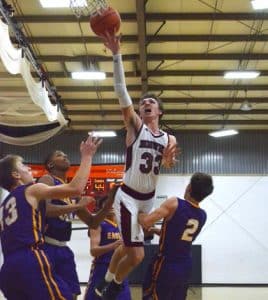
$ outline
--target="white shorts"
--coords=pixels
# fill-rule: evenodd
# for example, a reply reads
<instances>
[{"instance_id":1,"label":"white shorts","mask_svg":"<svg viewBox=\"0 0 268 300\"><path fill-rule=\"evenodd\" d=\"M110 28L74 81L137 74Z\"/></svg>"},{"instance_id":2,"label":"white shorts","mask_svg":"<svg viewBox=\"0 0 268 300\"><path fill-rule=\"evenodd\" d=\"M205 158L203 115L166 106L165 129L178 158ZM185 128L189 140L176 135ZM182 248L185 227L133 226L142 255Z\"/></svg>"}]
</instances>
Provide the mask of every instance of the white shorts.
<instances>
[{"instance_id":1,"label":"white shorts","mask_svg":"<svg viewBox=\"0 0 268 300\"><path fill-rule=\"evenodd\" d=\"M141 212L148 213L152 210L153 206L154 197L147 200L137 200L132 197L124 192L120 187L116 194L114 204L114 208L118 226L124 242L124 245L128 247L138 247L143 246L144 242L144 235L142 227L138 222L138 213Z\"/></svg>"}]
</instances>

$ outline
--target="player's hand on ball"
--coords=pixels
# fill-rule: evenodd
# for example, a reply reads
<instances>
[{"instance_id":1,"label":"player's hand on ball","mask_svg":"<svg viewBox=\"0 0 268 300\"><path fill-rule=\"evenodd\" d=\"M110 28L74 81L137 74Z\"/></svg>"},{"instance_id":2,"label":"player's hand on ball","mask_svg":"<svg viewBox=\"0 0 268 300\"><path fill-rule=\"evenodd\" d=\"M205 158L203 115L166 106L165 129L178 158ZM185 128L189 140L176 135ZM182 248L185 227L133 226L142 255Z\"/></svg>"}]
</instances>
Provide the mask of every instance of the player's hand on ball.
<instances>
[{"instance_id":1,"label":"player's hand on ball","mask_svg":"<svg viewBox=\"0 0 268 300\"><path fill-rule=\"evenodd\" d=\"M112 54L115 55L119 53L120 51L120 43L121 35L116 35L116 32L112 33L106 30L104 35L102 35L102 39L104 40L104 44L107 48L111 50Z\"/></svg>"}]
</instances>

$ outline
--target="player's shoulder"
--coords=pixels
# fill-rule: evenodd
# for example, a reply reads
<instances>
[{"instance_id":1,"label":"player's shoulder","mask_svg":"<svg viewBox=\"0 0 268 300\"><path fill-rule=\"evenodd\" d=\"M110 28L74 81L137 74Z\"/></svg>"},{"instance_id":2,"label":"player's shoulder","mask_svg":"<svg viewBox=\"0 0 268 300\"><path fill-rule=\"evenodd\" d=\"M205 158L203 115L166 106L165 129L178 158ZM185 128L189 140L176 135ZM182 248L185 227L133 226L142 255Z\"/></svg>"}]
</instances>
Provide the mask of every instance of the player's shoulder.
<instances>
[{"instance_id":1,"label":"player's shoulder","mask_svg":"<svg viewBox=\"0 0 268 300\"><path fill-rule=\"evenodd\" d=\"M175 196L171 196L173 197L168 198L164 203L165 206L172 210L175 210L178 206L178 198Z\"/></svg>"},{"instance_id":2,"label":"player's shoulder","mask_svg":"<svg viewBox=\"0 0 268 300\"><path fill-rule=\"evenodd\" d=\"M177 143L177 140L175 136L170 134L168 134L169 140L170 143L175 144Z\"/></svg>"},{"instance_id":3,"label":"player's shoulder","mask_svg":"<svg viewBox=\"0 0 268 300\"><path fill-rule=\"evenodd\" d=\"M39 183L41 183L49 185L54 185L54 180L53 176L49 174L46 174L42 176L36 181Z\"/></svg>"}]
</instances>

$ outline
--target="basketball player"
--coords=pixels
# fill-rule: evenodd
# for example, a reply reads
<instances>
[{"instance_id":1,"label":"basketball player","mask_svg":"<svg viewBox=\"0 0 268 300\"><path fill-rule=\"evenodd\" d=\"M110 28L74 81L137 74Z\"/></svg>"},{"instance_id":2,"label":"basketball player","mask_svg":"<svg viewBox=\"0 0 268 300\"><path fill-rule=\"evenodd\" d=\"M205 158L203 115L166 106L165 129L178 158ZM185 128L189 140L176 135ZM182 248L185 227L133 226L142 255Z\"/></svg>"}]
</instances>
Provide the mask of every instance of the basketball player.
<instances>
[{"instance_id":1,"label":"basketball player","mask_svg":"<svg viewBox=\"0 0 268 300\"><path fill-rule=\"evenodd\" d=\"M68 198L56 198L46 202L46 206L47 214L45 232L45 241L43 248L46 253L49 257L54 267L56 272L68 285L73 295L73 300L81 293L79 281L74 258L74 254L70 247L67 246L67 242L70 241L72 229L72 213L77 204L72 204L72 199ZM38 182L46 184L50 186L56 186L64 184L66 180L67 173L70 167L70 162L66 154L61 151L57 150L48 155L45 161L45 167L49 173L40 178ZM105 206L95 215L91 215L85 207L77 209L75 212L79 218L91 228L96 228L104 218L110 207L110 203L108 201ZM87 201L82 198L79 202Z\"/></svg>"},{"instance_id":2,"label":"basketball player","mask_svg":"<svg viewBox=\"0 0 268 300\"><path fill-rule=\"evenodd\" d=\"M91 266L91 270L88 284L85 295L84 300L99 300L100 297L96 295L94 290L96 283L103 279L108 268L114 250L118 248L122 243L118 227L116 223L115 214L112 208L107 215L105 219L97 229L90 229L89 233L90 241L90 247L91 255L95 258ZM122 290L117 297L118 300L131 300L130 289L127 280L124 280ZM109 198L114 198L115 193L117 190L118 186L114 186L108 195ZM108 196L102 198L97 202L97 206L101 209Z\"/></svg>"},{"instance_id":3,"label":"basketball player","mask_svg":"<svg viewBox=\"0 0 268 300\"><path fill-rule=\"evenodd\" d=\"M149 214L139 213L139 222L143 227L148 229L157 221L164 218L161 232L158 252L149 267L143 285L143 300L185 300L187 294L188 284L191 274L192 263L191 250L192 243L200 232L206 221L206 212L199 207L199 203L206 197L212 193L213 189L212 176L202 173L195 173L191 178L184 195L185 200L174 197L167 199L160 207Z\"/></svg>"},{"instance_id":4,"label":"basketball player","mask_svg":"<svg viewBox=\"0 0 268 300\"><path fill-rule=\"evenodd\" d=\"M142 227L138 223L137 217L139 211L148 212L152 209L157 179L161 163L170 168L175 163L176 143L176 138L159 129L159 121L163 114L163 108L161 100L153 94L149 94L142 96L139 105L139 115L135 112L133 104L126 87L122 59L120 52L120 37L108 32L103 37L106 47L110 49L113 55L114 79L114 84L115 92L118 98L124 121L127 130L126 141L127 152L125 172L123 180L124 184L120 188L116 194L114 206L118 224L121 232L124 244L124 256L120 258L117 251L115 251L108 270L105 276L105 280L98 285L95 291L99 296L103 294L103 299L111 300L116 299L116 295L120 292L122 282L135 267L143 260L144 254L144 250L143 246L144 238ZM107 282L110 282L108 288L105 288Z\"/></svg>"},{"instance_id":5,"label":"basketball player","mask_svg":"<svg viewBox=\"0 0 268 300\"><path fill-rule=\"evenodd\" d=\"M102 141L89 135L87 140L80 145L81 159L80 166L76 174L70 183L57 186L49 186L41 183L33 184L33 178L29 167L24 164L21 157L14 155L8 155L0 160L0 186L6 189L10 192L0 206L0 234L4 259L4 263L0 272L0 288L3 292L6 298L10 300L45 300L49 299L72 300L72 294L65 282L57 275L47 256L40 247L44 241L43 235L45 214L45 199L61 198L73 196L79 196L83 191L88 179L89 170L91 166L93 156Z\"/></svg>"}]
</instances>

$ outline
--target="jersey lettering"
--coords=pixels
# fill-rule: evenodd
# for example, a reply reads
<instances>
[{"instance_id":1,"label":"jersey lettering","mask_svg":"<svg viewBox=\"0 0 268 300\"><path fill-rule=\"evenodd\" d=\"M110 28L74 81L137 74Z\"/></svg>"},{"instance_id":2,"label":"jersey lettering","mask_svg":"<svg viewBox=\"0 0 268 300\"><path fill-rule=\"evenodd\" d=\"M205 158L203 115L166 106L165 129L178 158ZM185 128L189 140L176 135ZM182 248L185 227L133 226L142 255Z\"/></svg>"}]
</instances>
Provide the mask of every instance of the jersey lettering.
<instances>
[{"instance_id":1,"label":"jersey lettering","mask_svg":"<svg viewBox=\"0 0 268 300\"><path fill-rule=\"evenodd\" d=\"M161 155L157 155L154 159L154 157L151 153L147 152L145 152L141 155L141 159L145 160L145 162L144 164L140 164L140 166L139 168L141 172L147 174L151 172L153 169L154 174L157 175L159 174L160 165L161 165L162 156Z\"/></svg>"},{"instance_id":2,"label":"jersey lettering","mask_svg":"<svg viewBox=\"0 0 268 300\"><path fill-rule=\"evenodd\" d=\"M142 148L153 149L160 153L163 153L165 147L163 145L153 141L145 140L141 140L140 143L139 148Z\"/></svg>"},{"instance_id":3,"label":"jersey lettering","mask_svg":"<svg viewBox=\"0 0 268 300\"><path fill-rule=\"evenodd\" d=\"M18 214L16 204L16 199L15 197L11 197L7 202L5 205L0 208L0 230L3 231L5 225L9 226L15 222L18 218ZM4 210L6 210L8 214L6 218L4 218Z\"/></svg>"},{"instance_id":4,"label":"jersey lettering","mask_svg":"<svg viewBox=\"0 0 268 300\"><path fill-rule=\"evenodd\" d=\"M188 242L192 242L193 238L193 236L197 230L199 225L199 221L195 219L189 219L187 223L187 227L184 231L182 235L181 240L188 241Z\"/></svg>"}]
</instances>

